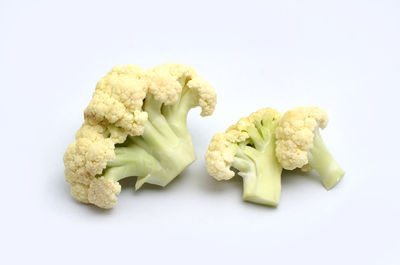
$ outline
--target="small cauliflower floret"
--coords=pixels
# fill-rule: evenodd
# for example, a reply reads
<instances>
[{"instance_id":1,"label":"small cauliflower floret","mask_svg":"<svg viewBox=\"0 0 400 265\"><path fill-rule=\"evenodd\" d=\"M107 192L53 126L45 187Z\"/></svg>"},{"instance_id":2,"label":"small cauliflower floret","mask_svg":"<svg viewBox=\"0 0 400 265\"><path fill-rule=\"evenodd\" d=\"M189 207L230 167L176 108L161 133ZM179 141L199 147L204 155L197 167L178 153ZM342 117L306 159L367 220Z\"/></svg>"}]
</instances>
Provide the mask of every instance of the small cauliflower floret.
<instances>
[{"instance_id":1,"label":"small cauliflower floret","mask_svg":"<svg viewBox=\"0 0 400 265\"><path fill-rule=\"evenodd\" d=\"M328 190L334 187L340 180L343 176L344 172L332 156L325 145L320 135L319 128L324 129L328 122L328 117L325 111L316 107L300 107L287 111L283 116L276 131L277 142L276 153L278 160L282 165L284 169L291 170L296 168L300 168L305 171L315 169L321 177L321 182Z\"/></svg>"},{"instance_id":2,"label":"small cauliflower floret","mask_svg":"<svg viewBox=\"0 0 400 265\"><path fill-rule=\"evenodd\" d=\"M216 102L216 95L212 86L198 76L192 68L181 64L166 64L147 71L133 65L121 66L114 67L109 73L98 82L91 101L84 112L85 121L81 128L76 135L76 141L69 146L64 156L65 171L66 179L71 185L71 195L81 202L94 204L101 208L110 209L117 203L117 196L120 192L121 188L118 181L129 176L138 176L135 188L139 189L144 183L148 183L165 186L195 160L196 156L186 124L187 115L190 109L200 105L202 109L202 116L212 115Z\"/></svg>"},{"instance_id":3,"label":"small cauliflower floret","mask_svg":"<svg viewBox=\"0 0 400 265\"><path fill-rule=\"evenodd\" d=\"M224 133L217 133L212 139L205 157L209 174L218 180L228 180L236 175L232 168L236 169L238 173L243 179L243 199L250 202L273 206L277 206L280 200L281 184L281 175L282 169L275 156L275 130L278 125L281 115L279 112L270 108L266 108L253 113L248 117L240 119L238 123L232 126Z\"/></svg>"},{"instance_id":4,"label":"small cauliflower floret","mask_svg":"<svg viewBox=\"0 0 400 265\"><path fill-rule=\"evenodd\" d=\"M111 180L113 179L108 179L104 177L100 177L98 178L94 178L92 182L88 191L88 198L90 202L100 207L105 209L109 209L113 207L117 202L117 195L121 192L121 187L118 182Z\"/></svg>"}]
</instances>

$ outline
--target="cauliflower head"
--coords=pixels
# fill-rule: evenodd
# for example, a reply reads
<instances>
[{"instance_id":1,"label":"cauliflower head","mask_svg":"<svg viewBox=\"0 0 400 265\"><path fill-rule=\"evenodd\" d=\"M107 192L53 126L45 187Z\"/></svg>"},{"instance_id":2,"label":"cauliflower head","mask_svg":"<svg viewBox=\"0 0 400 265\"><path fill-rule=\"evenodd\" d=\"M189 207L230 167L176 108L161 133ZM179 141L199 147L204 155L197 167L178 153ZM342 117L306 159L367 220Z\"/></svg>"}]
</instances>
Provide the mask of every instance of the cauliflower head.
<instances>
[{"instance_id":1,"label":"cauliflower head","mask_svg":"<svg viewBox=\"0 0 400 265\"><path fill-rule=\"evenodd\" d=\"M136 65L116 66L98 82L92 98L84 112L84 123L76 134L76 141L70 144L64 155L65 172L66 180L71 186L71 195L80 202L93 204L99 207L107 209L112 208L117 202L117 196L121 190L118 180L131 176L137 176L136 190L140 188L145 182L165 186L190 164L196 159L191 138L186 126L187 113L192 108L200 106L202 110L201 115L206 116L213 114L216 103L216 93L212 86L198 75L193 68L182 64L169 63L146 71Z\"/></svg>"}]
</instances>

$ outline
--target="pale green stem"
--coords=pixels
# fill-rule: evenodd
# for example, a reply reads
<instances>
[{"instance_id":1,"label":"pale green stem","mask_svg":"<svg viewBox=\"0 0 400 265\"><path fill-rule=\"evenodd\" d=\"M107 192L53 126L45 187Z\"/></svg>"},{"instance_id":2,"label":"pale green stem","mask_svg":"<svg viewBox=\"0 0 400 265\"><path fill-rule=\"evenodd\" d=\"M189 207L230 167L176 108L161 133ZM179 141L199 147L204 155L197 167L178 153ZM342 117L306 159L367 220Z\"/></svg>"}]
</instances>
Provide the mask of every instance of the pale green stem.
<instances>
[{"instance_id":1,"label":"pale green stem","mask_svg":"<svg viewBox=\"0 0 400 265\"><path fill-rule=\"evenodd\" d=\"M260 151L253 149L250 147L246 148L245 152L254 163L255 167L255 174L242 174L243 178L243 199L251 202L273 206L277 206L280 200L281 186L281 175L282 169L275 156L275 144L271 144L266 146Z\"/></svg>"},{"instance_id":2,"label":"pale green stem","mask_svg":"<svg viewBox=\"0 0 400 265\"><path fill-rule=\"evenodd\" d=\"M139 136L128 136L127 140L122 147L116 147L116 159L108 164L104 172L105 177L117 181L126 177L133 176L138 177L135 187L138 190L144 183L148 183L165 186L197 158L192 143L191 137L186 127L186 122L187 112L194 106L193 95L186 90L178 104L171 106L163 106L150 95L146 99L144 105L144 109L149 116L146 122L143 135Z\"/></svg>"},{"instance_id":3,"label":"pale green stem","mask_svg":"<svg viewBox=\"0 0 400 265\"><path fill-rule=\"evenodd\" d=\"M345 172L343 171L330 153L323 141L318 129L315 132L314 141L314 145L312 149L308 153L308 160L311 167L317 171L321 177L321 181L324 186L328 190L332 188L340 181L343 176Z\"/></svg>"}]
</instances>

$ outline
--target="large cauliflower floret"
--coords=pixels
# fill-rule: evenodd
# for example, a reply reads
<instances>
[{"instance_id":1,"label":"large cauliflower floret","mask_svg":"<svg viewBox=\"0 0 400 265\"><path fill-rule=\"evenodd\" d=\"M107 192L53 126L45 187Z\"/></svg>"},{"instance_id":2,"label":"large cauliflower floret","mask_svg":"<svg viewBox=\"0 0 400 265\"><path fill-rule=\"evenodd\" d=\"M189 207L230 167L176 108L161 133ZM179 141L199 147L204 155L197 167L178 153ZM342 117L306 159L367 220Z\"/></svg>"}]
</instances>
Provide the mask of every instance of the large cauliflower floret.
<instances>
[{"instance_id":1,"label":"large cauliflower floret","mask_svg":"<svg viewBox=\"0 0 400 265\"><path fill-rule=\"evenodd\" d=\"M328 189L336 185L344 174L344 172L339 166L333 158L326 147L319 133L319 128L324 129L328 122L328 117L325 111L316 107L300 107L287 111L283 116L276 131L277 142L276 153L278 160L284 169L291 170L298 168L305 170L316 169L321 176L323 185Z\"/></svg>"},{"instance_id":2,"label":"large cauliflower floret","mask_svg":"<svg viewBox=\"0 0 400 265\"><path fill-rule=\"evenodd\" d=\"M73 197L82 202L89 203L88 194L88 190L95 175L100 174L106 166L108 161L115 159L114 148L114 143L111 138L105 139L103 135L104 131L104 128L98 125L93 126L86 123L85 122L76 134L76 142L71 143L66 151L64 157L65 171L66 179L71 185L71 193Z\"/></svg>"},{"instance_id":3,"label":"large cauliflower floret","mask_svg":"<svg viewBox=\"0 0 400 265\"><path fill-rule=\"evenodd\" d=\"M234 168L239 171L238 174L243 177L243 199L247 201L274 206L279 203L281 186L280 178L282 169L275 157L275 131L281 116L279 112L270 108L266 108L253 113L249 116L241 119L234 125L228 128L225 133L217 133L212 139L205 157L209 174L218 180L227 180L235 176Z\"/></svg>"},{"instance_id":4,"label":"large cauliflower floret","mask_svg":"<svg viewBox=\"0 0 400 265\"><path fill-rule=\"evenodd\" d=\"M144 125L147 119L147 113L142 110L143 101L146 96L148 88L148 82L145 76L145 71L138 67L133 65L128 65L123 67L119 66L115 67L104 77L99 81L92 99L84 112L85 119L89 124L94 125L100 124L105 127L109 125L113 125L126 131L127 134L134 135L141 135L144 129Z\"/></svg>"},{"instance_id":5,"label":"large cauliflower floret","mask_svg":"<svg viewBox=\"0 0 400 265\"><path fill-rule=\"evenodd\" d=\"M84 112L85 121L81 128L76 135L76 141L69 146L64 156L65 171L66 179L71 185L71 195L81 202L94 204L102 208L110 208L117 203L117 196L121 189L118 181L123 178L131 176L137 176L136 189L140 188L145 182L165 186L196 158L190 135L186 127L186 121L188 110L199 105L202 109L202 116L212 115L216 102L216 95L212 86L200 78L192 68L182 64L166 64L147 71L133 65L119 66L115 67L104 77L98 83L91 101Z\"/></svg>"},{"instance_id":6,"label":"large cauliflower floret","mask_svg":"<svg viewBox=\"0 0 400 265\"><path fill-rule=\"evenodd\" d=\"M324 110L314 107L299 107L294 109L287 111L282 118L279 126L276 131L277 141L277 155L278 159L284 168L290 170L297 168L301 168L309 163L307 155L309 149L312 148L314 139L314 133L317 128L325 128L328 122L328 116Z\"/></svg>"}]
</instances>

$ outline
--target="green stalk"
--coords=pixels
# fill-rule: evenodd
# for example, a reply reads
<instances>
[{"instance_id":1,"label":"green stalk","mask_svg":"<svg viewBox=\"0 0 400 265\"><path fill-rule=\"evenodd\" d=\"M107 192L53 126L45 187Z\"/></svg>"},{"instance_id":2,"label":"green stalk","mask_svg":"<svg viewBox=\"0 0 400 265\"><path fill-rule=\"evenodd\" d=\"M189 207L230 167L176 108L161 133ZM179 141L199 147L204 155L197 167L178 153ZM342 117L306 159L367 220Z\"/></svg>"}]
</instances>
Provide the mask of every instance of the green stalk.
<instances>
[{"instance_id":1,"label":"green stalk","mask_svg":"<svg viewBox=\"0 0 400 265\"><path fill-rule=\"evenodd\" d=\"M343 176L345 172L343 171L330 153L325 144L320 134L318 128L314 134L314 144L313 148L309 150L308 155L308 160L311 167L317 171L321 177L321 181L325 188L328 190L332 188L340 181Z\"/></svg>"},{"instance_id":2,"label":"green stalk","mask_svg":"<svg viewBox=\"0 0 400 265\"><path fill-rule=\"evenodd\" d=\"M264 128L260 126L250 127L247 130L254 146L241 145L231 165L240 171L238 174L243 177L243 199L246 201L272 206L277 206L280 200L281 186L281 176L282 168L278 162L275 155L275 139L273 132L275 128Z\"/></svg>"},{"instance_id":3,"label":"green stalk","mask_svg":"<svg viewBox=\"0 0 400 265\"><path fill-rule=\"evenodd\" d=\"M186 85L183 89L179 102L173 105L163 106L162 113L167 121L169 125L176 135L181 138L186 138L191 140L191 137L187 129L187 117L189 110L197 105L196 102L195 95L193 95L194 92L190 90Z\"/></svg>"},{"instance_id":4,"label":"green stalk","mask_svg":"<svg viewBox=\"0 0 400 265\"><path fill-rule=\"evenodd\" d=\"M140 177L148 175L149 172L155 168L161 169L160 163L152 156L142 148L138 146L132 144L127 147L118 147L115 149L116 159L108 163L107 167L104 172L104 177L112 180L117 181L130 176L136 176Z\"/></svg>"},{"instance_id":5,"label":"green stalk","mask_svg":"<svg viewBox=\"0 0 400 265\"><path fill-rule=\"evenodd\" d=\"M155 184L161 186L165 186L172 180L197 158L193 146L191 137L186 126L186 120L188 111L197 104L191 91L186 86L178 103L171 106L164 106L156 100L151 95L147 95L143 108L148 114L143 135L139 136L128 136L126 142L115 149L116 159L108 163L107 167L104 172L104 177L118 181L126 177L133 176L138 176L135 187L136 191L145 183Z\"/></svg>"},{"instance_id":6,"label":"green stalk","mask_svg":"<svg viewBox=\"0 0 400 265\"><path fill-rule=\"evenodd\" d=\"M145 125L145 131L150 124L148 131L152 128L158 131L159 135L155 134L151 132L146 135L157 135L161 139L164 137L169 140L170 141L174 140L176 142L177 138L174 132L171 128L168 122L161 112L162 106L163 104L156 100L154 98L150 93L146 98L143 108L148 114L148 119L149 123ZM160 137L159 136L164 136Z\"/></svg>"},{"instance_id":7,"label":"green stalk","mask_svg":"<svg viewBox=\"0 0 400 265\"><path fill-rule=\"evenodd\" d=\"M164 148L152 149L151 155L159 162L161 167L150 171L148 175L141 177L139 177L136 183L135 188L137 191L144 183L148 183L155 184L161 186L165 186L171 181L188 166L195 161L196 155L191 141L189 142L184 140L173 144L169 145Z\"/></svg>"},{"instance_id":8,"label":"green stalk","mask_svg":"<svg viewBox=\"0 0 400 265\"><path fill-rule=\"evenodd\" d=\"M274 144L266 145L261 151L259 151L247 146L245 152L255 164L255 174L246 174L243 178L243 199L251 202L273 206L277 206L280 200L281 186L281 175L282 169L275 156L275 148Z\"/></svg>"}]
</instances>

